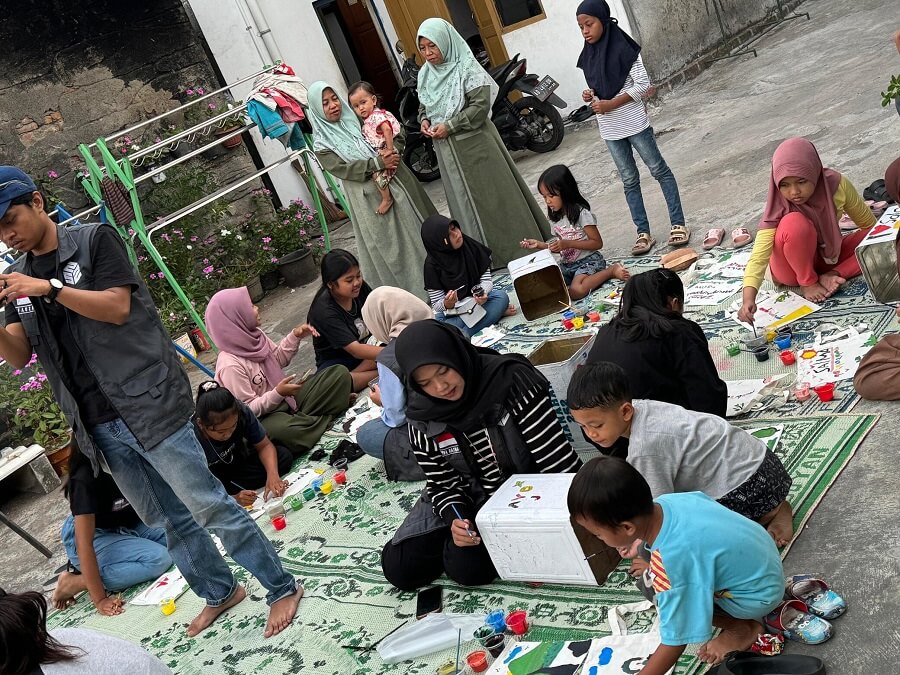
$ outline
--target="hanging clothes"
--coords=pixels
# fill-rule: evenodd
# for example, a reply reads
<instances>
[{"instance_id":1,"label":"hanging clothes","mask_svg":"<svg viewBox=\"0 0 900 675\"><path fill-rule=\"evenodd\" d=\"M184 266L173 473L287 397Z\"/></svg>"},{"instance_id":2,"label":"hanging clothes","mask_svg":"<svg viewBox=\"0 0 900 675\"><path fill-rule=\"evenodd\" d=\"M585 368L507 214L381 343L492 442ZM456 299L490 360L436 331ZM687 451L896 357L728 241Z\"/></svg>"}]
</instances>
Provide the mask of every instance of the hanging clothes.
<instances>
[{"instance_id":1,"label":"hanging clothes","mask_svg":"<svg viewBox=\"0 0 900 675\"><path fill-rule=\"evenodd\" d=\"M247 114L256 125L262 135L267 138L277 139L285 146L295 151L306 147L306 141L298 123L286 123L278 112L269 109L266 105L255 99L250 99L247 104Z\"/></svg>"}]
</instances>

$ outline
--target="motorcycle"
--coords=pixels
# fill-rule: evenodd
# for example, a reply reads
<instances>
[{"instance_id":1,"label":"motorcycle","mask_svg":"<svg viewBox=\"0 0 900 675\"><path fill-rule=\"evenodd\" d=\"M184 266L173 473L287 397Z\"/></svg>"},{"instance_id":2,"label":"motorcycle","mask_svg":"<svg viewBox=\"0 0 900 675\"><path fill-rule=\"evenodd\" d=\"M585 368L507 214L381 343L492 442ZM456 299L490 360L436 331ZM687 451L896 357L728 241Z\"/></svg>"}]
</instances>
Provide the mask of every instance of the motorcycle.
<instances>
[{"instance_id":1,"label":"motorcycle","mask_svg":"<svg viewBox=\"0 0 900 675\"><path fill-rule=\"evenodd\" d=\"M529 150L540 153L550 152L558 147L563 139L565 131L562 118L557 108L565 108L567 103L554 93L559 84L549 76L539 79L536 74L527 73L527 61L517 55L508 62L488 71L500 88L491 109L491 118L508 150ZM430 182L441 177L432 138L422 133L418 120L419 102L417 91L417 79L419 68L413 55L405 60L401 70L402 85L397 98L397 105L400 115L399 120L405 129L407 137L403 160L420 182ZM510 96L513 90L525 95L513 101ZM398 44L398 54L404 55Z\"/></svg>"}]
</instances>

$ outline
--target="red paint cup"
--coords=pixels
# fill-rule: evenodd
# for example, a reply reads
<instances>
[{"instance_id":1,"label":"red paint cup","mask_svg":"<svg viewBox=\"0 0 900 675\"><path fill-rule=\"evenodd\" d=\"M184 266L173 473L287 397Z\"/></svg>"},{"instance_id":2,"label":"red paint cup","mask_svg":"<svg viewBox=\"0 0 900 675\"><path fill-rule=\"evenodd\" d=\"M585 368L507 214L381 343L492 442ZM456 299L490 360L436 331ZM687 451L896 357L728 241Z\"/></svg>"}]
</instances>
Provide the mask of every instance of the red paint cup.
<instances>
[{"instance_id":1,"label":"red paint cup","mask_svg":"<svg viewBox=\"0 0 900 675\"><path fill-rule=\"evenodd\" d=\"M781 351L779 355L781 360L784 365L792 365L796 363L796 358L794 352L790 350Z\"/></svg>"},{"instance_id":2,"label":"red paint cup","mask_svg":"<svg viewBox=\"0 0 900 675\"><path fill-rule=\"evenodd\" d=\"M476 651L467 655L466 660L468 665L472 670L474 672L478 673L487 670L488 665L486 652L482 651Z\"/></svg>"},{"instance_id":3,"label":"red paint cup","mask_svg":"<svg viewBox=\"0 0 900 675\"><path fill-rule=\"evenodd\" d=\"M832 401L834 398L834 391L835 387L834 383L828 383L814 388L814 391L820 400L820 401L825 402Z\"/></svg>"},{"instance_id":4,"label":"red paint cup","mask_svg":"<svg viewBox=\"0 0 900 675\"><path fill-rule=\"evenodd\" d=\"M334 482L339 485L343 485L347 483L346 470L341 470L336 472L333 478Z\"/></svg>"},{"instance_id":5,"label":"red paint cup","mask_svg":"<svg viewBox=\"0 0 900 675\"><path fill-rule=\"evenodd\" d=\"M516 610L507 615L506 620L507 627L516 635L522 635L526 633L529 627L526 612L522 610Z\"/></svg>"},{"instance_id":6,"label":"red paint cup","mask_svg":"<svg viewBox=\"0 0 900 675\"><path fill-rule=\"evenodd\" d=\"M574 324L572 320L567 318L562 320L563 327L567 330L571 330L574 328Z\"/></svg>"},{"instance_id":7,"label":"red paint cup","mask_svg":"<svg viewBox=\"0 0 900 675\"><path fill-rule=\"evenodd\" d=\"M272 519L272 523L275 529L279 531L286 528L286 519L284 515L280 515Z\"/></svg>"},{"instance_id":8,"label":"red paint cup","mask_svg":"<svg viewBox=\"0 0 900 675\"><path fill-rule=\"evenodd\" d=\"M596 311L592 311L588 312L587 317L591 322L599 322L601 319L600 313Z\"/></svg>"}]
</instances>

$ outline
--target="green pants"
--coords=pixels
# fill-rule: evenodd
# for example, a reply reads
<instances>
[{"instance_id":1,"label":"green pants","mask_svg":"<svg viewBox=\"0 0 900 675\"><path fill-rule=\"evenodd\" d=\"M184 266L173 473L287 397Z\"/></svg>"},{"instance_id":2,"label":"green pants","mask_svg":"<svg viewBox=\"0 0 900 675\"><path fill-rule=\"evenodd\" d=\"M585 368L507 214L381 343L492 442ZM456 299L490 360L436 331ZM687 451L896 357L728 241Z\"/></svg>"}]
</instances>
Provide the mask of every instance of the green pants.
<instances>
[{"instance_id":1,"label":"green pants","mask_svg":"<svg viewBox=\"0 0 900 675\"><path fill-rule=\"evenodd\" d=\"M345 366L336 365L321 370L306 381L300 391L294 397L298 409L292 412L287 403L283 403L273 411L261 417L260 421L273 444L286 446L295 457L308 452L319 440L323 434L332 424L335 418L344 413L349 407L352 382L349 372Z\"/></svg>"}]
</instances>

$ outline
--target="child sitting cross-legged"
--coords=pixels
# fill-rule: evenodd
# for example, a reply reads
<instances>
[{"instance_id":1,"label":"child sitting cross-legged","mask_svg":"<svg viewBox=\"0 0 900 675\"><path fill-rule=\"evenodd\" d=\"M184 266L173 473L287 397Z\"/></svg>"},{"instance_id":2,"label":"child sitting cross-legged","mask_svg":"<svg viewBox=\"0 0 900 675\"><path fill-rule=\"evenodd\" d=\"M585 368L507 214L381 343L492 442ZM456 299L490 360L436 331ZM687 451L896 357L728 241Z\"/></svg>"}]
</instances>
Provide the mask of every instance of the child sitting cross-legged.
<instances>
[{"instance_id":1,"label":"child sitting cross-legged","mask_svg":"<svg viewBox=\"0 0 900 675\"><path fill-rule=\"evenodd\" d=\"M649 484L635 468L620 458L601 456L591 460L578 471L568 493L568 508L573 519L611 547L630 549L639 539L650 558L648 580L654 591L659 618L661 643L640 671L640 675L662 675L672 668L688 644L704 643L697 655L710 665L722 662L728 653L748 649L763 631L762 619L780 605L784 591L782 562L772 540L761 526L731 511L700 492L668 494L653 499ZM712 640L713 628L721 628L721 633Z\"/></svg>"},{"instance_id":2,"label":"child sitting cross-legged","mask_svg":"<svg viewBox=\"0 0 900 675\"><path fill-rule=\"evenodd\" d=\"M567 403L574 417L590 440L604 448L610 448L621 436L629 439L626 461L637 469L648 483L653 497L675 492L702 492L724 506L764 526L779 547L787 544L793 536L791 506L786 500L792 480L779 459L762 441L715 415L690 411L673 404L649 400L632 400L627 375L619 365L600 361L577 369L568 387Z\"/></svg>"}]
</instances>

